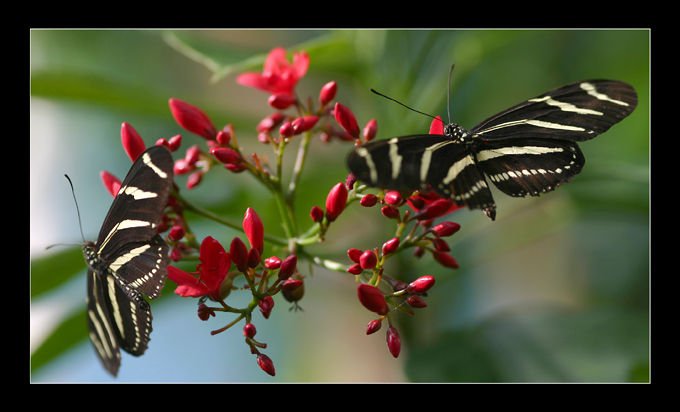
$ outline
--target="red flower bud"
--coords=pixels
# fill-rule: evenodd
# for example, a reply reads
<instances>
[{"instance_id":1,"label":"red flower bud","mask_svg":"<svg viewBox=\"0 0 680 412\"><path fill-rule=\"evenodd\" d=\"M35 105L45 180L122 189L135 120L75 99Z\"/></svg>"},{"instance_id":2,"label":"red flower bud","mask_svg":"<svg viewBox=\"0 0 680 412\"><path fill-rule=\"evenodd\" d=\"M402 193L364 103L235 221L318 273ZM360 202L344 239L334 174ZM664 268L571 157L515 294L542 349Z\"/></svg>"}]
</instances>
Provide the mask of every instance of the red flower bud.
<instances>
[{"instance_id":1,"label":"red flower bud","mask_svg":"<svg viewBox=\"0 0 680 412\"><path fill-rule=\"evenodd\" d=\"M268 258L264 260L264 265L267 269L272 270L278 269L280 266L282 261L277 257L273 256Z\"/></svg>"},{"instance_id":2,"label":"red flower bud","mask_svg":"<svg viewBox=\"0 0 680 412\"><path fill-rule=\"evenodd\" d=\"M187 180L186 186L189 190L193 188L198 185L201 181L202 180L203 172L202 171L198 171L193 173L192 173Z\"/></svg>"},{"instance_id":3,"label":"red flower bud","mask_svg":"<svg viewBox=\"0 0 680 412\"><path fill-rule=\"evenodd\" d=\"M256 129L259 132L263 132L267 131L268 132L274 129L278 125L280 124L284 117L280 112L275 112L261 120Z\"/></svg>"},{"instance_id":4,"label":"red flower bud","mask_svg":"<svg viewBox=\"0 0 680 412\"><path fill-rule=\"evenodd\" d=\"M367 124L363 130L363 137L365 142L371 141L376 135L377 133L377 122L374 118L367 123Z\"/></svg>"},{"instance_id":5,"label":"red flower bud","mask_svg":"<svg viewBox=\"0 0 680 412\"><path fill-rule=\"evenodd\" d=\"M362 305L367 309L378 314L383 315L387 314L389 310L388 306L381 291L375 287L367 284L360 284L357 290L358 297Z\"/></svg>"},{"instance_id":6,"label":"red flower bud","mask_svg":"<svg viewBox=\"0 0 680 412\"><path fill-rule=\"evenodd\" d=\"M350 109L340 103L336 103L334 109L334 113L336 121L342 126L345 131L355 139L359 137L360 132L355 115L353 113Z\"/></svg>"},{"instance_id":7,"label":"red flower bud","mask_svg":"<svg viewBox=\"0 0 680 412\"><path fill-rule=\"evenodd\" d=\"M400 214L398 209L392 206L385 206L381 208L381 213L386 217L391 219L395 218L399 218Z\"/></svg>"},{"instance_id":8,"label":"red flower bud","mask_svg":"<svg viewBox=\"0 0 680 412\"><path fill-rule=\"evenodd\" d=\"M100 171L100 177L105 187L110 194L115 197L119 192L121 187L121 183L119 179L115 176L105 171Z\"/></svg>"},{"instance_id":9,"label":"red flower bud","mask_svg":"<svg viewBox=\"0 0 680 412\"><path fill-rule=\"evenodd\" d=\"M210 154L212 155L219 161L226 164L240 164L243 160L241 154L234 150L230 148L218 147L212 147L210 150Z\"/></svg>"},{"instance_id":10,"label":"red flower bud","mask_svg":"<svg viewBox=\"0 0 680 412\"><path fill-rule=\"evenodd\" d=\"M327 197L326 202L326 216L328 221L332 222L341 214L344 209L346 205L348 194L346 187L343 183L338 183L332 188Z\"/></svg>"},{"instance_id":11,"label":"red flower bud","mask_svg":"<svg viewBox=\"0 0 680 412\"><path fill-rule=\"evenodd\" d=\"M372 269L376 266L377 262L377 258L375 252L371 250L365 250L360 257L360 264L363 269Z\"/></svg>"},{"instance_id":12,"label":"red flower bud","mask_svg":"<svg viewBox=\"0 0 680 412\"><path fill-rule=\"evenodd\" d=\"M447 252L451 250L448 244L444 239L437 237L436 237L432 239L432 243L434 247L437 251L443 252Z\"/></svg>"},{"instance_id":13,"label":"red flower bud","mask_svg":"<svg viewBox=\"0 0 680 412\"><path fill-rule=\"evenodd\" d=\"M433 227L432 230L435 235L441 237L445 237L450 236L455 233L461 228L460 224L454 222L450 222L446 221L448 222L443 222Z\"/></svg>"},{"instance_id":14,"label":"red flower bud","mask_svg":"<svg viewBox=\"0 0 680 412\"><path fill-rule=\"evenodd\" d=\"M374 206L377 202L378 201L378 197L374 195L370 194L367 194L362 197L360 201L360 204L365 207L370 207Z\"/></svg>"},{"instance_id":15,"label":"red flower bud","mask_svg":"<svg viewBox=\"0 0 680 412\"><path fill-rule=\"evenodd\" d=\"M347 272L354 275L358 275L362 273L363 269L362 269L360 264L356 263L358 264L353 265L348 268Z\"/></svg>"},{"instance_id":16,"label":"red flower bud","mask_svg":"<svg viewBox=\"0 0 680 412\"><path fill-rule=\"evenodd\" d=\"M423 208L417 212L415 216L417 220L422 220L433 219L438 217L448 212L453 204L452 200L446 199L437 199Z\"/></svg>"},{"instance_id":17,"label":"red flower bud","mask_svg":"<svg viewBox=\"0 0 680 412\"><path fill-rule=\"evenodd\" d=\"M290 255L283 260L280 266L280 269L278 274L278 278L282 280L288 279L294 272L296 268L297 259L296 255Z\"/></svg>"},{"instance_id":18,"label":"red flower bud","mask_svg":"<svg viewBox=\"0 0 680 412\"><path fill-rule=\"evenodd\" d=\"M282 124L279 129L279 132L282 137L290 137L294 135L294 129L291 123L287 121Z\"/></svg>"},{"instance_id":19,"label":"red flower bud","mask_svg":"<svg viewBox=\"0 0 680 412\"><path fill-rule=\"evenodd\" d=\"M401 345L400 337L396 329L392 326L390 326L387 331L387 345L390 352L396 359L399 356Z\"/></svg>"},{"instance_id":20,"label":"red flower bud","mask_svg":"<svg viewBox=\"0 0 680 412\"><path fill-rule=\"evenodd\" d=\"M354 248L347 250L348 257L354 262L358 264L360 260L360 256L361 256L363 252L361 250Z\"/></svg>"},{"instance_id":21,"label":"red flower bud","mask_svg":"<svg viewBox=\"0 0 680 412\"><path fill-rule=\"evenodd\" d=\"M274 306L274 301L272 297L271 296L267 296L263 298L263 299L259 301L258 305L262 314L265 319L269 319L268 318Z\"/></svg>"},{"instance_id":22,"label":"red flower bud","mask_svg":"<svg viewBox=\"0 0 680 412\"><path fill-rule=\"evenodd\" d=\"M168 140L168 142L167 146L170 151L173 152L177 151L181 145L182 140L182 136L178 134L172 137Z\"/></svg>"},{"instance_id":23,"label":"red flower bud","mask_svg":"<svg viewBox=\"0 0 680 412\"><path fill-rule=\"evenodd\" d=\"M247 263L248 267L252 268L256 268L259 265L260 261L260 255L256 248L251 248L248 253L247 258Z\"/></svg>"},{"instance_id":24,"label":"red flower bud","mask_svg":"<svg viewBox=\"0 0 680 412\"><path fill-rule=\"evenodd\" d=\"M229 144L231 140L231 133L228 131L224 130L220 130L219 132L218 130L216 137L216 141L221 145L225 146L229 145Z\"/></svg>"},{"instance_id":25,"label":"red flower bud","mask_svg":"<svg viewBox=\"0 0 680 412\"><path fill-rule=\"evenodd\" d=\"M258 354L257 359L257 363L260 368L267 373L272 376L275 376L275 369L272 360L266 355L262 354Z\"/></svg>"},{"instance_id":26,"label":"red flower bud","mask_svg":"<svg viewBox=\"0 0 680 412\"><path fill-rule=\"evenodd\" d=\"M256 329L254 325L250 323L247 323L243 328L243 333L245 337L253 338L256 334Z\"/></svg>"},{"instance_id":27,"label":"red flower bud","mask_svg":"<svg viewBox=\"0 0 680 412\"><path fill-rule=\"evenodd\" d=\"M310 216L313 221L318 223L322 221L324 213L323 212L321 208L317 206L313 206L310 211Z\"/></svg>"},{"instance_id":28,"label":"red flower bud","mask_svg":"<svg viewBox=\"0 0 680 412\"><path fill-rule=\"evenodd\" d=\"M146 148L143 140L139 134L132 126L125 122L121 126L121 139L123 147L126 152L132 161L134 162L140 154L146 150Z\"/></svg>"},{"instance_id":29,"label":"red flower bud","mask_svg":"<svg viewBox=\"0 0 680 412\"><path fill-rule=\"evenodd\" d=\"M185 228L183 226L179 225L174 225L170 230L168 237L171 241L176 242L183 238L186 232Z\"/></svg>"},{"instance_id":30,"label":"red flower bud","mask_svg":"<svg viewBox=\"0 0 680 412\"><path fill-rule=\"evenodd\" d=\"M238 164L225 164L225 168L229 170L234 173L239 173L244 171L248 168L242 163Z\"/></svg>"},{"instance_id":31,"label":"red flower bud","mask_svg":"<svg viewBox=\"0 0 680 412\"><path fill-rule=\"evenodd\" d=\"M263 250L263 243L264 231L262 222L260 218L257 214L253 209L249 207L246 212L243 223L243 227L246 234L248 238L252 248L256 249L261 254Z\"/></svg>"},{"instance_id":32,"label":"red flower bud","mask_svg":"<svg viewBox=\"0 0 680 412\"><path fill-rule=\"evenodd\" d=\"M390 191L385 194L384 198L385 202L389 205L395 206L399 206L403 204L404 200L400 193L397 191Z\"/></svg>"},{"instance_id":33,"label":"red flower bud","mask_svg":"<svg viewBox=\"0 0 680 412\"><path fill-rule=\"evenodd\" d=\"M442 135L444 134L444 123L439 115L433 119L433 120L430 127L429 134L433 134Z\"/></svg>"},{"instance_id":34,"label":"red flower bud","mask_svg":"<svg viewBox=\"0 0 680 412\"><path fill-rule=\"evenodd\" d=\"M298 134L308 130L314 127L318 121L318 116L304 116L306 117L301 117L294 119L291 123L293 127L294 134Z\"/></svg>"},{"instance_id":35,"label":"red flower bud","mask_svg":"<svg viewBox=\"0 0 680 412\"><path fill-rule=\"evenodd\" d=\"M185 160L187 164L193 167L194 167L196 163L199 159L201 154L201 150L199 146L197 145L191 145L187 150L185 154Z\"/></svg>"},{"instance_id":36,"label":"red flower bud","mask_svg":"<svg viewBox=\"0 0 680 412\"><path fill-rule=\"evenodd\" d=\"M243 272L247 270L248 264L248 249L240 238L236 237L232 241L230 245L230 254L233 262L236 266L239 271Z\"/></svg>"},{"instance_id":37,"label":"red flower bud","mask_svg":"<svg viewBox=\"0 0 680 412\"><path fill-rule=\"evenodd\" d=\"M298 279L288 278L290 279L285 280L282 285L282 290L290 292L295 290L299 287L303 285L303 281Z\"/></svg>"},{"instance_id":38,"label":"red flower bud","mask_svg":"<svg viewBox=\"0 0 680 412\"><path fill-rule=\"evenodd\" d=\"M337 91L337 84L335 81L331 81L323 86L320 92L319 101L322 106L327 104L334 99Z\"/></svg>"},{"instance_id":39,"label":"red flower bud","mask_svg":"<svg viewBox=\"0 0 680 412\"><path fill-rule=\"evenodd\" d=\"M377 319L368 323L366 333L368 335L372 334L376 332L381 328L381 324L382 320L381 319Z\"/></svg>"},{"instance_id":40,"label":"red flower bud","mask_svg":"<svg viewBox=\"0 0 680 412\"><path fill-rule=\"evenodd\" d=\"M444 252L433 251L433 256L438 263L445 267L455 269L459 268L457 261L450 255Z\"/></svg>"},{"instance_id":41,"label":"red flower bud","mask_svg":"<svg viewBox=\"0 0 680 412\"><path fill-rule=\"evenodd\" d=\"M279 94L274 94L269 97L268 102L269 105L277 109L282 110L286 109L295 103L296 100L294 96L288 93L277 93Z\"/></svg>"},{"instance_id":42,"label":"red flower bud","mask_svg":"<svg viewBox=\"0 0 680 412\"><path fill-rule=\"evenodd\" d=\"M282 286L282 293L285 299L289 302L295 302L299 301L303 298L305 290L304 285L302 278L298 273L291 278L287 279Z\"/></svg>"},{"instance_id":43,"label":"red flower bud","mask_svg":"<svg viewBox=\"0 0 680 412\"><path fill-rule=\"evenodd\" d=\"M216 129L209 117L199 108L176 98L171 98L169 101L170 108L173 116L177 123L183 128L191 132L210 140L215 138L216 134Z\"/></svg>"},{"instance_id":44,"label":"red flower bud","mask_svg":"<svg viewBox=\"0 0 680 412\"><path fill-rule=\"evenodd\" d=\"M394 238L390 240L389 240L383 244L382 251L383 255L390 254L388 253L393 253L399 246L400 242L399 238Z\"/></svg>"},{"instance_id":45,"label":"red flower bud","mask_svg":"<svg viewBox=\"0 0 680 412\"><path fill-rule=\"evenodd\" d=\"M411 296L408 296L406 299L407 304L412 307L415 308L423 308L427 306L426 302L420 297L415 295Z\"/></svg>"},{"instance_id":46,"label":"red flower bud","mask_svg":"<svg viewBox=\"0 0 680 412\"><path fill-rule=\"evenodd\" d=\"M433 286L435 282L435 277L428 275L422 276L410 283L406 290L409 294L420 294L425 292L429 290Z\"/></svg>"}]
</instances>

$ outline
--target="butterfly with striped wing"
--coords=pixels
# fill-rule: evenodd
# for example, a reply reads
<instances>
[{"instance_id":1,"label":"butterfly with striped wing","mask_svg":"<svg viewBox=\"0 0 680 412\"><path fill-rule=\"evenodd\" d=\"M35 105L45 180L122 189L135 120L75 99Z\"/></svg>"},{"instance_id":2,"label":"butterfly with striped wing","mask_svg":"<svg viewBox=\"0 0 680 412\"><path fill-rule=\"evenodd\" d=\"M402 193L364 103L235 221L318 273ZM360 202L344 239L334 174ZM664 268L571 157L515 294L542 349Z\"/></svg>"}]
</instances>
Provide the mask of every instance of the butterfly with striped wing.
<instances>
[{"instance_id":1,"label":"butterfly with striped wing","mask_svg":"<svg viewBox=\"0 0 680 412\"><path fill-rule=\"evenodd\" d=\"M103 365L113 376L117 375L121 361L120 348L135 356L141 356L147 349L152 329L152 316L150 306L142 294L154 299L159 297L167 276L168 255L169 247L158 233L158 227L173 184L173 161L168 149L162 146L153 146L145 151L136 159L113 202L101 229L96 243L86 242L83 246L83 251L88 268L87 281L87 314L90 338Z\"/></svg>"},{"instance_id":2,"label":"butterfly with striped wing","mask_svg":"<svg viewBox=\"0 0 680 412\"><path fill-rule=\"evenodd\" d=\"M485 175L505 194L515 197L536 196L551 191L573 179L583 168L585 159L576 142L588 140L606 131L632 113L637 105L637 95L633 87L623 82L610 80L589 80L569 84L519 104L487 119L468 131L453 122L445 126L443 135L431 134L406 136L369 142L354 149L348 156L347 163L349 169L360 182L383 189L406 191L433 191L461 206L466 206L470 209L482 209L491 220L495 220L496 205L486 180Z\"/></svg>"}]
</instances>

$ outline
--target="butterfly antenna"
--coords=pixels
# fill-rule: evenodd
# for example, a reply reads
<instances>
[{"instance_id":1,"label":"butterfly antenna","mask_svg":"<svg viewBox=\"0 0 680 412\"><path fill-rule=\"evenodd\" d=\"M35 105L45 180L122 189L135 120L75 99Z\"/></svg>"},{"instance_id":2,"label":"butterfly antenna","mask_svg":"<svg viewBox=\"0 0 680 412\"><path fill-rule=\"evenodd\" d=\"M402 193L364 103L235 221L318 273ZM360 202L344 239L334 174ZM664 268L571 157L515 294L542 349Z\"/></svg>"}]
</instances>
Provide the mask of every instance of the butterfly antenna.
<instances>
[{"instance_id":1,"label":"butterfly antenna","mask_svg":"<svg viewBox=\"0 0 680 412\"><path fill-rule=\"evenodd\" d=\"M73 196L77 211L79 225L80 227L81 237L83 240L84 243L85 241L83 233L81 219L78 205L73 185L71 180L68 175L64 174L70 184Z\"/></svg>"},{"instance_id":2,"label":"butterfly antenna","mask_svg":"<svg viewBox=\"0 0 680 412\"><path fill-rule=\"evenodd\" d=\"M451 84L452 72L455 66L455 63L453 63L450 68L448 79L447 100L447 105L448 123L451 124L450 105L451 98L450 97Z\"/></svg>"},{"instance_id":3,"label":"butterfly antenna","mask_svg":"<svg viewBox=\"0 0 680 412\"><path fill-rule=\"evenodd\" d=\"M408 109L420 114L422 114L431 118L436 119L438 119L436 117L429 114L414 109L402 103L397 100L378 92L374 89L370 89L373 93L392 101L393 101L407 108Z\"/></svg>"}]
</instances>

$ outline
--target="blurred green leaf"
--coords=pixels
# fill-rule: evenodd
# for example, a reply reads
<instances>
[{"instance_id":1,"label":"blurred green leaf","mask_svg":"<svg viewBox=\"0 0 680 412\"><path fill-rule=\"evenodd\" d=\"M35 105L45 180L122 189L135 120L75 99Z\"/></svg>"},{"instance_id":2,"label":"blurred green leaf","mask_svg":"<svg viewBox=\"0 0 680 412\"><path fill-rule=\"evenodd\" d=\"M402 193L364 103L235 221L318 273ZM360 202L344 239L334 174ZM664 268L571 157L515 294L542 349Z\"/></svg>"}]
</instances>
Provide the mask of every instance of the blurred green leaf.
<instances>
[{"instance_id":1,"label":"blurred green leaf","mask_svg":"<svg viewBox=\"0 0 680 412\"><path fill-rule=\"evenodd\" d=\"M66 319L58 326L35 352L31 356L31 371L36 370L60 356L79 343L87 337L87 326L85 311L83 310L74 314L70 317Z\"/></svg>"},{"instance_id":2,"label":"blurred green leaf","mask_svg":"<svg viewBox=\"0 0 680 412\"><path fill-rule=\"evenodd\" d=\"M458 331L449 331L429 344L421 342L411 350L407 366L408 373L415 382L627 382L632 379L644 380L644 364L630 361L647 359L649 346L635 338L646 332L648 325L638 313L622 310L596 309L574 312L551 311L546 308L542 311L511 311L487 321L478 326Z\"/></svg>"},{"instance_id":3,"label":"blurred green leaf","mask_svg":"<svg viewBox=\"0 0 680 412\"><path fill-rule=\"evenodd\" d=\"M64 284L76 275L82 272L86 265L84 260L82 251L80 247L66 247L58 246L64 249L31 259L31 298L37 297L44 293L51 291Z\"/></svg>"}]
</instances>

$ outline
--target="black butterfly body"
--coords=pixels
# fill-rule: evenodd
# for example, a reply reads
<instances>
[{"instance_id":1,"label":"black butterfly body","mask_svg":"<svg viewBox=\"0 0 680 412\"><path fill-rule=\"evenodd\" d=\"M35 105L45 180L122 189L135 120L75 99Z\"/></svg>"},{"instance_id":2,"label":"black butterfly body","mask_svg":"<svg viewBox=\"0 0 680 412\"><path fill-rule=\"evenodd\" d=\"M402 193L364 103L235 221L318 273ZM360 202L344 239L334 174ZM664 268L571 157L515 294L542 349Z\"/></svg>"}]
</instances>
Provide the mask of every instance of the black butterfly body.
<instances>
[{"instance_id":1,"label":"black butterfly body","mask_svg":"<svg viewBox=\"0 0 680 412\"><path fill-rule=\"evenodd\" d=\"M496 205L486 181L485 175L503 192L513 197L535 196L548 192L569 181L580 172L586 161L576 142L588 140L604 132L630 114L637 106L637 94L631 86L623 82L608 80L591 80L572 83L521 103L487 119L468 131L453 123L444 126L444 135L413 135L369 142L354 149L347 159L348 167L358 180L371 186L394 190L433 190L441 196L452 199L457 205L484 211L490 219L495 220Z\"/></svg>"},{"instance_id":2,"label":"black butterfly body","mask_svg":"<svg viewBox=\"0 0 680 412\"><path fill-rule=\"evenodd\" d=\"M141 356L147 348L151 329L152 316L149 304L141 294L155 300L160 295L166 279L169 247L157 232L173 183L173 161L168 149L162 146L153 146L140 155L132 166L113 202L101 229L96 244L87 241L82 247L88 267L87 284L87 313L90 338L102 363L111 374L116 376L120 365L120 347L134 356Z\"/></svg>"}]
</instances>

